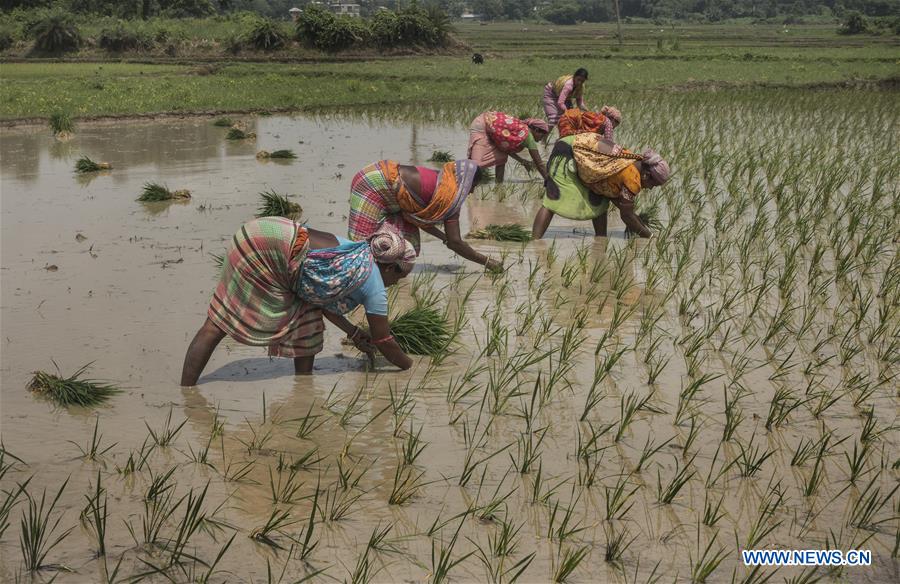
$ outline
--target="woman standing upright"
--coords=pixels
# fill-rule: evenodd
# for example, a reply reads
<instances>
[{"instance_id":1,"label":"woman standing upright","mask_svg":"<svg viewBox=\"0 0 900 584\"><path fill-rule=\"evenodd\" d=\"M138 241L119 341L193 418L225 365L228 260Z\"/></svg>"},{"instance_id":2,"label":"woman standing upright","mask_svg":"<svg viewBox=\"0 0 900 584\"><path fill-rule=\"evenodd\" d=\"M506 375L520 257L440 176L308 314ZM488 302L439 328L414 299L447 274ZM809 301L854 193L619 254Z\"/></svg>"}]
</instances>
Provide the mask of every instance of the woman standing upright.
<instances>
[{"instance_id":1,"label":"woman standing upright","mask_svg":"<svg viewBox=\"0 0 900 584\"><path fill-rule=\"evenodd\" d=\"M588 78L588 71L583 68L578 68L573 75L563 75L556 80L548 83L545 87L543 98L543 106L548 122L551 127L555 126L566 110L575 107L582 110L587 109L583 99L584 85Z\"/></svg>"}]
</instances>

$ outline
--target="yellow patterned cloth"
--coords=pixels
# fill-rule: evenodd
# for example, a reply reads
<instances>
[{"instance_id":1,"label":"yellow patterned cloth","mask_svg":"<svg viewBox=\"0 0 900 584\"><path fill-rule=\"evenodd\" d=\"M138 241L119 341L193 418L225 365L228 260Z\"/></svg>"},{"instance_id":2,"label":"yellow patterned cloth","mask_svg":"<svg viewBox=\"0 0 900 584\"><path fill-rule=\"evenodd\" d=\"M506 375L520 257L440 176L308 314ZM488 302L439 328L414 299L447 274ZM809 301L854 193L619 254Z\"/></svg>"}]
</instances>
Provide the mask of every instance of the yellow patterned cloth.
<instances>
[{"instance_id":1,"label":"yellow patterned cloth","mask_svg":"<svg viewBox=\"0 0 900 584\"><path fill-rule=\"evenodd\" d=\"M636 161L642 160L640 156L623 149L617 152L608 154L600 151L602 137L594 133L576 134L573 145L574 156L580 180L593 192L609 199L615 199L623 197L631 201L641 190L640 174L634 165Z\"/></svg>"}]
</instances>

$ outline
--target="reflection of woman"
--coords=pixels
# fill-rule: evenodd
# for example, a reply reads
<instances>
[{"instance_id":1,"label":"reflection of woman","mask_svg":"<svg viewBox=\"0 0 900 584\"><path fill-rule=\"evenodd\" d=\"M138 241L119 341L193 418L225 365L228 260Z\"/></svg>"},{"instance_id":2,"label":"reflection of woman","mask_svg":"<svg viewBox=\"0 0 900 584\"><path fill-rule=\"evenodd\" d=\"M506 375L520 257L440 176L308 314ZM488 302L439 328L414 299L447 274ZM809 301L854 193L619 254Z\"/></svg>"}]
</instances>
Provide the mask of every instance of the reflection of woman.
<instances>
[{"instance_id":1,"label":"reflection of woman","mask_svg":"<svg viewBox=\"0 0 900 584\"><path fill-rule=\"evenodd\" d=\"M607 231L607 212L610 201L617 207L626 226L641 237L649 237L653 234L642 222L634 210L634 200L642 190L654 188L667 182L670 173L668 164L654 150L647 150L641 155L632 154L595 134L586 133L562 138L557 141L548 163L548 178L542 207L535 217L532 235L536 240L543 236L555 213L572 220L592 220L596 236L605 236Z\"/></svg>"},{"instance_id":2,"label":"reflection of woman","mask_svg":"<svg viewBox=\"0 0 900 584\"><path fill-rule=\"evenodd\" d=\"M546 180L546 170L537 145L550 131L549 125L542 120L531 118L521 120L503 112L488 111L481 114L473 120L470 129L468 151L467 156L478 164L480 168L496 167L496 183L503 183L506 161L510 156L525 166L529 163L517 154L527 148L533 162L541 176Z\"/></svg>"},{"instance_id":3,"label":"reflection of woman","mask_svg":"<svg viewBox=\"0 0 900 584\"><path fill-rule=\"evenodd\" d=\"M247 222L234 236L204 323L190 344L185 358L181 382L183 386L195 385L215 348L226 334L243 344L268 347L270 356L294 357L296 374L311 374L315 355L323 349L324 317L350 336L356 347L372 356L375 347L393 364L403 369L411 367L412 361L392 338L387 317L387 288L411 272L416 257L413 247L388 225L365 241L354 243L327 233L304 227L286 218L268 217ZM372 337L350 323L343 315L360 304L364 306Z\"/></svg>"},{"instance_id":4,"label":"reflection of woman","mask_svg":"<svg viewBox=\"0 0 900 584\"><path fill-rule=\"evenodd\" d=\"M494 270L502 269L501 263L475 251L462 238L459 226L459 212L480 177L478 166L472 160L460 160L445 164L439 172L425 167L401 165L393 161L384 160L367 166L355 176L351 184L349 227L349 238L354 241L366 240L384 224L390 224L411 243L417 255L420 250L420 229L440 239L451 250L464 258ZM444 232L436 226L443 223Z\"/></svg>"},{"instance_id":5,"label":"reflection of woman","mask_svg":"<svg viewBox=\"0 0 900 584\"><path fill-rule=\"evenodd\" d=\"M586 69L580 68L572 75L564 75L546 85L543 98L543 107L550 126L555 126L559 119L566 111L574 106L582 110L587 110L583 98L584 85L589 76Z\"/></svg>"}]
</instances>

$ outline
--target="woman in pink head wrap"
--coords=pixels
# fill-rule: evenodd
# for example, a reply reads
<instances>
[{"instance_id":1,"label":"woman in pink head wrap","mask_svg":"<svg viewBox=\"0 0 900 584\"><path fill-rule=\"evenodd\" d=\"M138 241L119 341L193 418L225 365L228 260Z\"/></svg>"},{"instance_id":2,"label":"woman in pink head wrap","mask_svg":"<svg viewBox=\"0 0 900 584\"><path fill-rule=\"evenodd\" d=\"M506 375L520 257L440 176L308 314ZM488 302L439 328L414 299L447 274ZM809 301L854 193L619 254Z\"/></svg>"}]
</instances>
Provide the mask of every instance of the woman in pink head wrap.
<instances>
[{"instance_id":1,"label":"woman in pink head wrap","mask_svg":"<svg viewBox=\"0 0 900 584\"><path fill-rule=\"evenodd\" d=\"M525 166L531 164L517 154L527 149L534 165L542 177L546 180L546 169L538 148L537 143L543 140L550 132L550 127L545 121L535 118L519 119L503 112L487 111L475 118L471 124L467 158L475 161L479 168L495 167L496 183L503 183L507 159L511 157Z\"/></svg>"},{"instance_id":2,"label":"woman in pink head wrap","mask_svg":"<svg viewBox=\"0 0 900 584\"><path fill-rule=\"evenodd\" d=\"M181 381L182 386L194 386L218 343L227 335L245 345L268 347L269 356L293 357L297 375L312 373L315 355L324 348L324 318L346 333L357 348L368 355L373 363L376 348L394 365L403 370L409 369L413 362L392 337L388 320L387 288L410 274L416 258L415 248L394 228L386 223L365 241L355 242L279 217L264 217L246 223L234 236L224 262L220 279L209 306L206 320L190 344L185 357ZM364 306L370 334L350 323L344 315L358 306Z\"/></svg>"}]
</instances>

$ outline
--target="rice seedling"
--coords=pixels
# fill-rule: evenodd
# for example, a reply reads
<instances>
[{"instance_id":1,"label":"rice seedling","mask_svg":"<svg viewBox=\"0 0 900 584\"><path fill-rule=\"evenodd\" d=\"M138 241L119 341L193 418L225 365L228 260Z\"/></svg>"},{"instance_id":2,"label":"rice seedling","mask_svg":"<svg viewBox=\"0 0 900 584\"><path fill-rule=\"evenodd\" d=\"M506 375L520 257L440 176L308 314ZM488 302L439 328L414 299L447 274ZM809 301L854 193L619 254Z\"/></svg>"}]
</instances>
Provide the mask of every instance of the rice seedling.
<instances>
[{"instance_id":1,"label":"rice seedling","mask_svg":"<svg viewBox=\"0 0 900 584\"><path fill-rule=\"evenodd\" d=\"M213 121L212 125L218 127L230 127L233 125L233 121L227 117L219 117Z\"/></svg>"},{"instance_id":2,"label":"rice seedling","mask_svg":"<svg viewBox=\"0 0 900 584\"><path fill-rule=\"evenodd\" d=\"M269 472L269 483L272 502L277 505L278 503L291 504L295 503L298 499L298 493L305 484L297 479L297 469L290 467L286 476L282 473L278 473L277 482L270 467Z\"/></svg>"},{"instance_id":3,"label":"rice seedling","mask_svg":"<svg viewBox=\"0 0 900 584\"><path fill-rule=\"evenodd\" d=\"M628 512L633 507L635 503L632 499L640 488L639 484L634 485L634 489L628 489L632 486L629 481L630 476L624 474L619 476L615 484L611 487L604 485L605 507L605 519L608 521L624 519Z\"/></svg>"},{"instance_id":4,"label":"rice seedling","mask_svg":"<svg viewBox=\"0 0 900 584\"><path fill-rule=\"evenodd\" d=\"M307 562L319 543L319 539L313 540L314 533L315 533L316 515L319 510L318 501L321 490L320 485L321 476L317 481L309 516L306 524L296 538L291 539L299 546L297 556L302 561Z\"/></svg>"},{"instance_id":5,"label":"rice seedling","mask_svg":"<svg viewBox=\"0 0 900 584\"><path fill-rule=\"evenodd\" d=\"M70 115L65 112L54 112L50 117L49 124L54 136L60 139L68 139L75 132L75 125Z\"/></svg>"},{"instance_id":6,"label":"rice seedling","mask_svg":"<svg viewBox=\"0 0 900 584\"><path fill-rule=\"evenodd\" d=\"M144 186L141 194L137 200L141 202L160 202L191 199L190 191L184 189L173 191L169 190L167 186L152 182L147 182Z\"/></svg>"},{"instance_id":7,"label":"rice seedling","mask_svg":"<svg viewBox=\"0 0 900 584\"><path fill-rule=\"evenodd\" d=\"M150 443L150 438L148 435L145 439L141 447L138 451L131 451L126 462L122 467L116 466L116 471L123 476L127 476L136 472L141 472L144 468L148 468L148 459L150 455L156 447L156 443Z\"/></svg>"},{"instance_id":8,"label":"rice seedling","mask_svg":"<svg viewBox=\"0 0 900 584\"><path fill-rule=\"evenodd\" d=\"M700 584L704 583L727 557L728 553L725 547L721 546L715 551L713 551L718 535L717 531L701 551L700 542L700 527L698 522L697 535L697 554L695 558L692 552L689 556L691 569L691 582Z\"/></svg>"},{"instance_id":9,"label":"rice seedling","mask_svg":"<svg viewBox=\"0 0 900 584\"><path fill-rule=\"evenodd\" d=\"M26 492L27 487L32 478L30 477L21 483L17 483L16 488L2 491L4 497L0 504L0 536L1 538L9 526L9 514L18 502L21 495ZM2 479L9 467L7 466L0 469L0 479ZM4 454L0 453L0 464L2 462Z\"/></svg>"},{"instance_id":10,"label":"rice seedling","mask_svg":"<svg viewBox=\"0 0 900 584\"><path fill-rule=\"evenodd\" d=\"M421 433L424 426L420 426L418 431L414 431L412 419L410 422L409 431L405 434L405 438L402 443L401 450L401 460L404 465L413 465L424 450L427 445L427 443L421 441Z\"/></svg>"},{"instance_id":11,"label":"rice seedling","mask_svg":"<svg viewBox=\"0 0 900 584\"><path fill-rule=\"evenodd\" d=\"M900 488L900 484L896 484L884 495L877 483L881 473L877 473L867 484L860 493L858 497L851 506L847 524L862 530L875 532L881 524L892 521L895 517L887 517L881 520L876 519L877 514L892 501L895 494Z\"/></svg>"},{"instance_id":12,"label":"rice seedling","mask_svg":"<svg viewBox=\"0 0 900 584\"><path fill-rule=\"evenodd\" d=\"M96 172L103 170L108 170L113 167L107 162L96 162L86 156L81 156L76 162L75 167L75 171L82 174Z\"/></svg>"},{"instance_id":13,"label":"rice seedling","mask_svg":"<svg viewBox=\"0 0 900 584\"><path fill-rule=\"evenodd\" d=\"M101 457L118 444L114 443L104 448L101 447L102 434L98 434L99 422L99 416L95 418L95 426L90 440L87 445L83 447L74 441L69 440L68 442L75 445L81 453L83 458L94 461Z\"/></svg>"},{"instance_id":14,"label":"rice seedling","mask_svg":"<svg viewBox=\"0 0 900 584\"><path fill-rule=\"evenodd\" d=\"M437 163L445 163L452 162L454 159L453 155L449 152L440 150L434 150L427 161Z\"/></svg>"},{"instance_id":15,"label":"rice seedling","mask_svg":"<svg viewBox=\"0 0 900 584\"><path fill-rule=\"evenodd\" d=\"M590 551L590 546L572 547L566 547L564 552L561 545L556 558L556 565L553 577L553 582L558 583L562 583L567 582L572 575L578 568Z\"/></svg>"},{"instance_id":16,"label":"rice seedling","mask_svg":"<svg viewBox=\"0 0 900 584\"><path fill-rule=\"evenodd\" d=\"M174 441L188 420L186 417L179 425L173 427L171 419L174 408L170 407L164 426L159 430L153 430L145 420L145 425L149 432L150 437L156 446L161 447L167 447Z\"/></svg>"},{"instance_id":17,"label":"rice seedling","mask_svg":"<svg viewBox=\"0 0 900 584\"><path fill-rule=\"evenodd\" d=\"M252 132L246 132L242 129L237 127L231 127L226 135L226 139L233 141L244 140L253 140L256 138L256 134Z\"/></svg>"},{"instance_id":18,"label":"rice seedling","mask_svg":"<svg viewBox=\"0 0 900 584\"><path fill-rule=\"evenodd\" d=\"M645 409L652 396L649 395L639 399L632 391L627 394L622 396L620 400L620 412L619 421L613 441L619 442L633 421L636 414Z\"/></svg>"},{"instance_id":19,"label":"rice seedling","mask_svg":"<svg viewBox=\"0 0 900 584\"><path fill-rule=\"evenodd\" d=\"M92 407L102 404L115 394L121 393L121 389L112 384L89 379L82 379L82 375L87 371L91 363L84 365L68 377L63 377L57 365L54 361L53 363L58 373L52 374L37 370L28 384L28 389L63 407L73 406Z\"/></svg>"},{"instance_id":20,"label":"rice seedling","mask_svg":"<svg viewBox=\"0 0 900 584\"><path fill-rule=\"evenodd\" d=\"M620 565L623 563L623 556L625 552L636 540L637 536L631 537L627 527L617 528L612 524L606 523L603 528L606 538L606 542L604 554L604 561L611 564Z\"/></svg>"},{"instance_id":21,"label":"rice seedling","mask_svg":"<svg viewBox=\"0 0 900 584\"><path fill-rule=\"evenodd\" d=\"M395 472L392 489L388 502L391 505L403 505L415 496L422 485L421 480L426 471L417 472L410 467L398 464Z\"/></svg>"},{"instance_id":22,"label":"rice seedling","mask_svg":"<svg viewBox=\"0 0 900 584\"><path fill-rule=\"evenodd\" d=\"M658 502L662 504L671 504L677 495L696 473L696 470L690 470L697 453L689 461L682 466L676 458L676 467L675 474L665 487L663 487L659 470L657 472L657 484Z\"/></svg>"},{"instance_id":23,"label":"rice seedling","mask_svg":"<svg viewBox=\"0 0 900 584\"><path fill-rule=\"evenodd\" d=\"M741 452L736 459L736 463L740 471L742 477L752 477L761 469L766 460L774 455L776 451L768 450L760 453L760 447L753 444L756 435L754 433L746 447L742 442L737 442Z\"/></svg>"},{"instance_id":24,"label":"rice seedling","mask_svg":"<svg viewBox=\"0 0 900 584\"><path fill-rule=\"evenodd\" d=\"M517 223L509 223L507 224L490 224L482 228L470 232L466 237L470 239L487 239L499 241L524 242L531 241L531 232L527 230Z\"/></svg>"},{"instance_id":25,"label":"rice seedling","mask_svg":"<svg viewBox=\"0 0 900 584\"><path fill-rule=\"evenodd\" d=\"M354 505L366 494L366 490L355 493L351 492L343 488L338 482L331 487L324 490L324 502L320 507L322 520L332 523L346 519L354 508ZM416 493L413 491L409 496L411 498ZM403 499L403 503L396 503L401 505L407 501ZM412 484L406 486L412 487Z\"/></svg>"},{"instance_id":26,"label":"rice seedling","mask_svg":"<svg viewBox=\"0 0 900 584\"><path fill-rule=\"evenodd\" d=\"M47 555L69 535L74 528L71 527L54 536L59 524L63 517L63 513L59 514L54 521L51 517L54 513L56 506L68 483L67 478L60 487L52 500L47 505L46 490L44 488L39 502L26 491L27 508L22 517L20 524L20 548L22 552L25 569L32 572L48 567L45 563Z\"/></svg>"},{"instance_id":27,"label":"rice seedling","mask_svg":"<svg viewBox=\"0 0 900 584\"><path fill-rule=\"evenodd\" d=\"M297 522L291 519L290 510L274 508L271 512L265 524L253 530L249 535L250 539L276 549L284 549L275 538L276 537L283 534L283 530Z\"/></svg>"},{"instance_id":28,"label":"rice seedling","mask_svg":"<svg viewBox=\"0 0 900 584\"><path fill-rule=\"evenodd\" d=\"M256 158L260 160L267 160L271 159L276 160L292 160L297 158L297 156L292 149L279 149L271 152L263 150L256 153Z\"/></svg>"},{"instance_id":29,"label":"rice seedling","mask_svg":"<svg viewBox=\"0 0 900 584\"><path fill-rule=\"evenodd\" d=\"M722 508L725 496L724 492L717 501L711 500L709 491L707 491L705 495L702 524L708 527L713 527L727 514Z\"/></svg>"},{"instance_id":30,"label":"rice seedling","mask_svg":"<svg viewBox=\"0 0 900 584\"><path fill-rule=\"evenodd\" d=\"M793 396L793 394L788 388L778 388L770 403L770 406L765 423L766 430L770 431L785 423L791 413L799 407L805 402Z\"/></svg>"},{"instance_id":31,"label":"rice seedling","mask_svg":"<svg viewBox=\"0 0 900 584\"><path fill-rule=\"evenodd\" d=\"M391 332L397 342L406 353L416 355L435 355L440 353L446 346L450 337L450 333L446 316L432 306L425 306L419 305L397 316L390 321Z\"/></svg>"},{"instance_id":32,"label":"rice seedling","mask_svg":"<svg viewBox=\"0 0 900 584\"><path fill-rule=\"evenodd\" d=\"M169 481L178 467L171 467L167 472L160 474L154 475L150 469L151 481L147 488L143 497L145 501L152 501L158 499L162 496L174 491L175 484Z\"/></svg>"},{"instance_id":33,"label":"rice seedling","mask_svg":"<svg viewBox=\"0 0 900 584\"><path fill-rule=\"evenodd\" d=\"M85 495L86 504L81 513L81 522L86 525L94 538L97 545L97 556L106 556L106 526L109 515L107 507L107 493L101 484L101 475L98 469L97 477L94 489L91 493Z\"/></svg>"}]
</instances>

